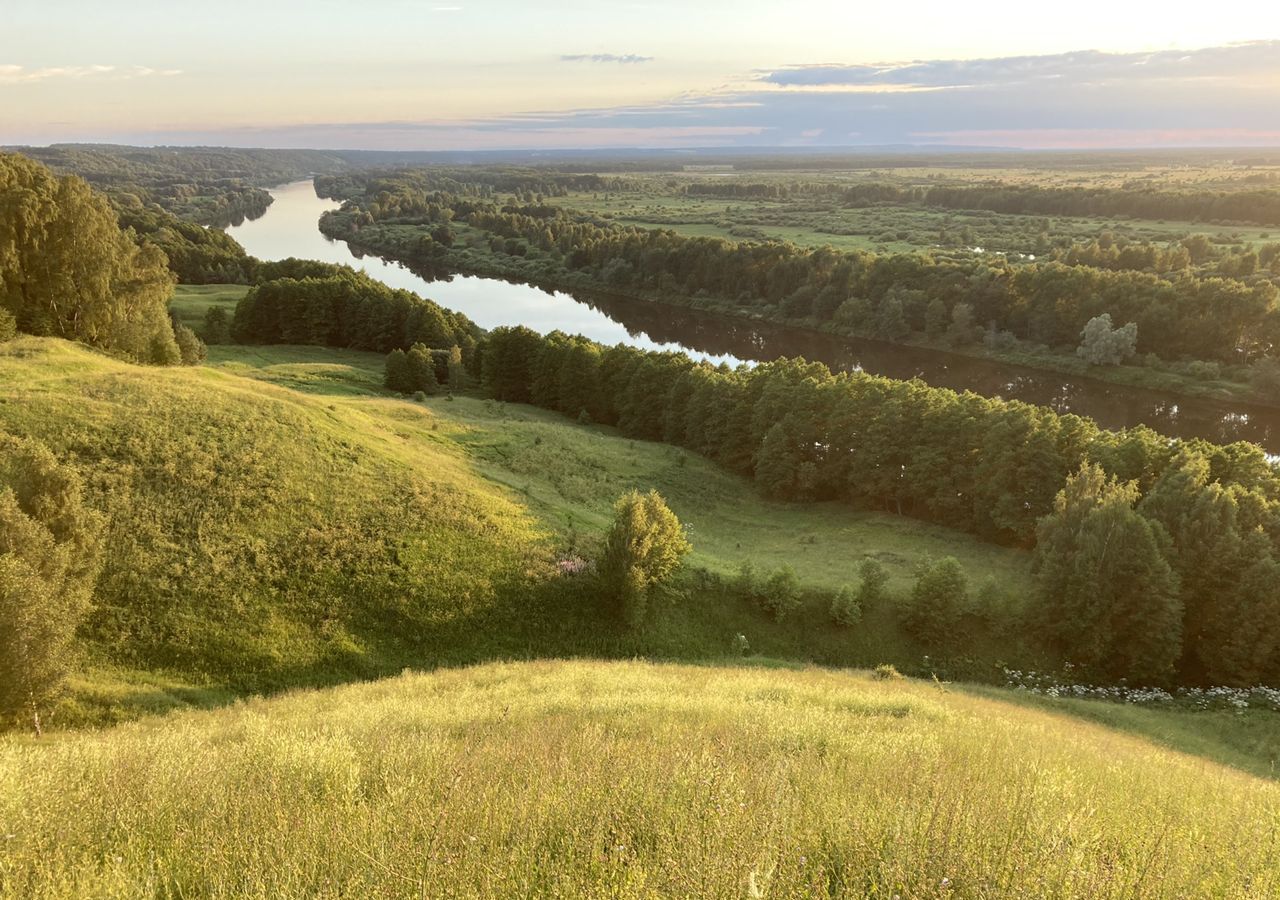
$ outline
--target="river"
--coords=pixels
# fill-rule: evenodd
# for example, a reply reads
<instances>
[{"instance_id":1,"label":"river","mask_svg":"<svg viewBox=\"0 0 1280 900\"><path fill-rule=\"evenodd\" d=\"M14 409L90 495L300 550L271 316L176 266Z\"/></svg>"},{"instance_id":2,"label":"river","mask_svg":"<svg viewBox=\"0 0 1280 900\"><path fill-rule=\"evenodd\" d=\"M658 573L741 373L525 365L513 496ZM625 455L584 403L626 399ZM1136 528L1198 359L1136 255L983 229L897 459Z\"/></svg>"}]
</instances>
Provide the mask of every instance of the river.
<instances>
[{"instance_id":1,"label":"river","mask_svg":"<svg viewBox=\"0 0 1280 900\"><path fill-rule=\"evenodd\" d=\"M680 350L714 362L763 361L791 355L821 361L837 370L861 370L900 379L918 377L932 385L1024 401L1092 418L1105 428L1119 428L1143 424L1173 437L1202 437L1222 444L1246 439L1280 455L1280 411L1266 407L1198 399L981 360L945 352L903 347L878 341L843 338L783 326L739 320L682 308L607 296L582 297L499 280L459 275L443 281L428 281L400 265L370 256L356 256L345 243L328 239L318 230L319 215L339 204L317 197L310 181L300 181L272 190L274 201L263 217L226 230L251 254L266 261L297 257L351 265L395 288L407 289L463 313L485 329L506 325L523 325L543 333L558 329L606 344L624 343L651 350Z\"/></svg>"}]
</instances>

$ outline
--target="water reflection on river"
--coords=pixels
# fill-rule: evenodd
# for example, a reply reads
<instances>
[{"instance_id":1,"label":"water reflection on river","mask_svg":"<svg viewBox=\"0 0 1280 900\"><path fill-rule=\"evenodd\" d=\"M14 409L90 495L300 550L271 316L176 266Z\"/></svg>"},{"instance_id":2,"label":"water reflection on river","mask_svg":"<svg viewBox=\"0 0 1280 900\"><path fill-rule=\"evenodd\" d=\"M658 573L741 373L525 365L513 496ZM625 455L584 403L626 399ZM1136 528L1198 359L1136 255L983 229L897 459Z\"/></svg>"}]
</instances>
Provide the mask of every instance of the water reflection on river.
<instances>
[{"instance_id":1,"label":"water reflection on river","mask_svg":"<svg viewBox=\"0 0 1280 900\"><path fill-rule=\"evenodd\" d=\"M1248 439L1280 454L1280 412L1263 407L1194 399L973 359L947 353L831 336L766 323L732 319L687 309L606 296L579 298L526 285L469 276L455 276L446 281L427 281L399 265L373 257L358 257L342 242L331 241L317 230L319 216L338 204L317 197L309 180L274 189L275 201L264 217L227 230L254 256L270 260L299 257L352 265L396 288L405 288L465 314L483 328L521 324L543 333L557 329L607 344L626 343L646 349L684 350L694 356L718 362L759 361L799 355L841 370L859 369L900 379L919 377L930 384L1045 405L1057 411L1090 417L1109 429L1145 424L1160 432L1179 437L1202 437L1221 443Z\"/></svg>"}]
</instances>

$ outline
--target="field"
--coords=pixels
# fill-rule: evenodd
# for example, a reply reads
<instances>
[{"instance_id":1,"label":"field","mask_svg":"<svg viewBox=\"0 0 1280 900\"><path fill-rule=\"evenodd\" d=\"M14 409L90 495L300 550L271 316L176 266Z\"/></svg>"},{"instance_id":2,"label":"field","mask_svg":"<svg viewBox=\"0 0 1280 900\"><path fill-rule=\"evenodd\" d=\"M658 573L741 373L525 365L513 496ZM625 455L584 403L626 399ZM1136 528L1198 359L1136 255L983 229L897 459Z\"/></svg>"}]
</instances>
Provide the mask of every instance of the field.
<instances>
[{"instance_id":1,"label":"field","mask_svg":"<svg viewBox=\"0 0 1280 900\"><path fill-rule=\"evenodd\" d=\"M641 663L543 662L490 665L250 702L212 713L184 713L92 734L63 736L42 747L14 737L0 741L0 893L10 897L511 897L515 896L708 897L1270 897L1280 888L1280 785L1065 717L919 682L883 681L848 672L656 666Z\"/></svg>"}]
</instances>

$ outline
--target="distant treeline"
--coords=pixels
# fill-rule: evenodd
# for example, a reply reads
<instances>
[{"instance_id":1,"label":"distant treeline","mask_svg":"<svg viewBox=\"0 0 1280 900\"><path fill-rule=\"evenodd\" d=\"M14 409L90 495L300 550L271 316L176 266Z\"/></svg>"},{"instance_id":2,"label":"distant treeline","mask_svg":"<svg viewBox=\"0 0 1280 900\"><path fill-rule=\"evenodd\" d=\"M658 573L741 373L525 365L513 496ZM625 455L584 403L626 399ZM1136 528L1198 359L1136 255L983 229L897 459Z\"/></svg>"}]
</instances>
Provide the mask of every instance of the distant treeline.
<instances>
[{"instance_id":1,"label":"distant treeline","mask_svg":"<svg viewBox=\"0 0 1280 900\"><path fill-rule=\"evenodd\" d=\"M1137 351L1169 359L1185 358L1240 363L1265 355L1280 345L1280 291L1269 280L1201 277L1185 271L1167 274L1048 262L1012 264L1002 258L944 259L925 254L879 254L802 248L786 242L731 242L716 238L687 237L669 230L617 226L543 204L499 206L443 193L421 194L402 184L398 191L367 195L325 218L323 226L329 233L370 242L359 230L382 219L446 224L461 220L506 241L498 249L522 256L527 245L547 252L563 272L586 276L605 289L661 295L668 302L712 300L746 313L772 310L799 324L831 324L837 329L899 341L913 333L935 333L957 318L1009 333L1020 339L1053 347L1075 346L1086 323L1106 312L1116 322L1138 325ZM412 246L380 247L413 264L436 265L445 246L433 238Z\"/></svg>"},{"instance_id":2,"label":"distant treeline","mask_svg":"<svg viewBox=\"0 0 1280 900\"><path fill-rule=\"evenodd\" d=\"M930 187L905 189L902 201L953 209L982 209L1000 213L1109 218L1122 216L1152 220L1172 220L1194 222L1218 221L1272 225L1280 224L1280 190L1222 191L1113 188L1059 188L992 183L988 185ZM845 194L845 202L851 205L880 201L865 197L861 188L853 187Z\"/></svg>"},{"instance_id":3,"label":"distant treeline","mask_svg":"<svg viewBox=\"0 0 1280 900\"><path fill-rule=\"evenodd\" d=\"M308 260L291 259L279 262L259 263L255 274L259 282L237 305L231 331L237 342L256 344L302 344L347 348L385 353L397 349L406 350L417 344L440 349L460 347L465 361L471 359L482 331L466 317L407 291L394 289L351 268Z\"/></svg>"},{"instance_id":4,"label":"distant treeline","mask_svg":"<svg viewBox=\"0 0 1280 900\"><path fill-rule=\"evenodd\" d=\"M828 182L753 182L734 180L697 182L684 187L686 195L744 200L766 200L813 196L831 197L852 208L880 204L911 205L960 210L984 210L1004 214L1112 218L1117 217L1195 222L1219 221L1263 225L1280 225L1280 191L1269 189L1223 191L1164 188L1106 187L1053 187L992 182L973 185L899 185L877 181L848 187Z\"/></svg>"},{"instance_id":5,"label":"distant treeline","mask_svg":"<svg viewBox=\"0 0 1280 900\"><path fill-rule=\"evenodd\" d=\"M1280 471L1256 445L1173 441L1144 428L1107 432L1087 420L1038 407L857 373L834 374L822 365L792 359L738 370L695 363L683 354L645 352L627 346L605 347L557 332L544 337L524 328L501 328L490 333L481 348L483 383L498 399L531 403L586 420L615 425L626 435L683 446L753 479L769 496L796 501L837 501L915 516L999 541L1030 546L1055 511L1055 498L1073 474L1089 463L1137 490L1123 503L1150 558L1144 564L1158 575L1164 566L1181 577L1181 590L1136 589L1151 572L1130 573L1131 583L1106 586L1108 590L1129 590L1145 616L1172 620L1149 655L1098 660L1076 646L1077 656L1114 675L1157 677L1178 663L1182 677L1237 684L1280 679ZM1088 617L1062 608L1045 612L1049 623ZM1077 570L1074 597L1091 573ZM1062 552L1088 558L1086 550L1069 545ZM1072 595L1072 584L1060 584L1054 591ZM1177 609L1152 610L1148 604L1173 604ZM1141 628L1138 621L1108 628Z\"/></svg>"}]
</instances>

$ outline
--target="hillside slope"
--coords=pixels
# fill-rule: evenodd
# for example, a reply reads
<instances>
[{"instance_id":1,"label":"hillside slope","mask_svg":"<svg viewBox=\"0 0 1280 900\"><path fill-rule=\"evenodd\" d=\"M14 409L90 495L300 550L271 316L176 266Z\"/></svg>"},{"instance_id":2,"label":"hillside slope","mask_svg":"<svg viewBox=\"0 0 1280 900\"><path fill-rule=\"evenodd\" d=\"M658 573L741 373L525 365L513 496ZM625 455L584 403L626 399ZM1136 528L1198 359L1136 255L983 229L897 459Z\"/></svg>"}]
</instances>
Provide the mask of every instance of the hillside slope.
<instances>
[{"instance_id":1,"label":"hillside slope","mask_svg":"<svg viewBox=\"0 0 1280 900\"><path fill-rule=\"evenodd\" d=\"M104 567L85 636L96 661L130 668L198 673L247 691L393 671L410 662L477 658L478 632L490 643L482 655L506 653L526 643L507 607L529 603L531 589L550 569L550 552L534 521L500 489L486 482L438 442L408 440L406 427L429 429L430 412L387 400L373 413L208 368L161 369L130 366L66 342L23 338L0 347L0 429L41 440L84 473L90 502L109 516ZM491 616L505 624L486 629Z\"/></svg>"},{"instance_id":2,"label":"hillside slope","mask_svg":"<svg viewBox=\"0 0 1280 900\"><path fill-rule=\"evenodd\" d=\"M607 896L616 897L1272 897L1280 888L1280 786L1062 716L953 692L927 682L881 681L849 672L657 666L639 663L542 662L489 665L254 701L221 711L184 713L39 745L26 739L0 739L0 895L27 898L92 896L415 897Z\"/></svg>"}]
</instances>

